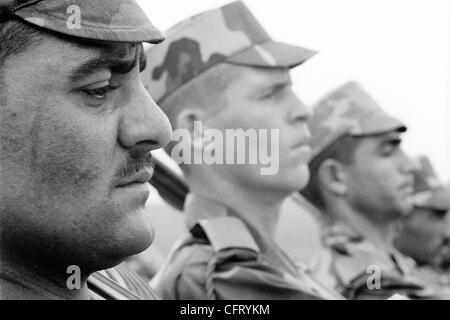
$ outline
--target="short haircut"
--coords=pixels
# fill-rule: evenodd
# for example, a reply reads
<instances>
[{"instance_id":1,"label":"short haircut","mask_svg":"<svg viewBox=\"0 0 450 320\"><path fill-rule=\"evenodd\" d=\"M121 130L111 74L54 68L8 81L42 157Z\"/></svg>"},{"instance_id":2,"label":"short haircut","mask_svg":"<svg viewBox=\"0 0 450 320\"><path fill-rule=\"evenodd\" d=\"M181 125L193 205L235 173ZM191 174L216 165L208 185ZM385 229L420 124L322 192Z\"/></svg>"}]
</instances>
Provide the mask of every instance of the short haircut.
<instances>
[{"instance_id":1,"label":"short haircut","mask_svg":"<svg viewBox=\"0 0 450 320\"><path fill-rule=\"evenodd\" d=\"M224 102L221 95L228 87L231 82L240 76L242 67L230 65L226 63L222 63L206 71L195 78L162 100L158 102L162 109L168 117L174 129L176 125L176 119L180 112L187 108L197 108L213 110L224 106Z\"/></svg>"},{"instance_id":2,"label":"short haircut","mask_svg":"<svg viewBox=\"0 0 450 320\"><path fill-rule=\"evenodd\" d=\"M239 66L235 66L227 63L221 63L206 71L195 78L174 92L170 94L162 100L158 101L158 104L167 116L174 130L177 129L177 116L184 110L190 108L207 110L208 113L213 112L227 106L225 100L222 95L231 83L240 77L244 68ZM170 154L174 144L170 142L164 149Z\"/></svg>"},{"instance_id":3,"label":"short haircut","mask_svg":"<svg viewBox=\"0 0 450 320\"><path fill-rule=\"evenodd\" d=\"M322 192L322 188L319 177L319 171L323 162L328 159L333 159L345 165L351 165L354 160L355 151L359 144L362 138L345 135L339 138L329 146L322 151L310 161L309 165L310 175L309 181L306 187L299 192L314 205L320 209L326 209L326 204Z\"/></svg>"}]
</instances>

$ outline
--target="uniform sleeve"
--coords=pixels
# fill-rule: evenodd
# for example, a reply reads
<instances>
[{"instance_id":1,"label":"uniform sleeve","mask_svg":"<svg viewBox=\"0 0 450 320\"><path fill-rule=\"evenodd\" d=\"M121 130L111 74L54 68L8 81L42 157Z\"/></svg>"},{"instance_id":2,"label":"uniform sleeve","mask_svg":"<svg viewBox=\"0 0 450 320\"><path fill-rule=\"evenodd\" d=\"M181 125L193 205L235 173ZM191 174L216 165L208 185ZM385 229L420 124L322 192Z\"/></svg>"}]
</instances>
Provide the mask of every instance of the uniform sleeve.
<instances>
[{"instance_id":1,"label":"uniform sleeve","mask_svg":"<svg viewBox=\"0 0 450 320\"><path fill-rule=\"evenodd\" d=\"M380 260L376 260L376 256L367 251L360 250L360 251L353 251L353 255L349 256L340 254L336 254L331 269L334 273L340 290L347 299L382 300L389 299L397 295L410 299L425 299L429 298L431 293L419 283L396 271L392 267Z\"/></svg>"},{"instance_id":2,"label":"uniform sleeve","mask_svg":"<svg viewBox=\"0 0 450 320\"><path fill-rule=\"evenodd\" d=\"M344 294L348 299L363 300L386 300L398 296L408 299L435 299L436 297L433 293L417 283L409 281L397 276L388 274L383 274L380 279L379 286L373 286L373 282L369 279L367 275L362 275L361 277L357 278L349 285ZM372 282L369 287L368 282Z\"/></svg>"},{"instance_id":3,"label":"uniform sleeve","mask_svg":"<svg viewBox=\"0 0 450 320\"><path fill-rule=\"evenodd\" d=\"M176 275L175 281L168 281L175 283L175 299L269 299L315 299L318 295L310 287L309 283L292 275L276 263L270 261L260 251L250 232L242 221L234 217L225 216L217 218L202 220L190 231L195 235L196 243L185 247L176 253L176 259L169 265L172 275ZM198 244L199 239L205 239L202 244Z\"/></svg>"},{"instance_id":4,"label":"uniform sleeve","mask_svg":"<svg viewBox=\"0 0 450 320\"><path fill-rule=\"evenodd\" d=\"M426 288L402 275L392 271L390 267L384 263L375 255L364 247L358 250L353 247L350 255L347 250L330 250L329 248L323 249L321 253L317 256L312 266L315 276L324 283L331 286L348 299L365 300L384 300L392 298L396 296L401 296L410 299L428 299L431 293ZM376 274L376 270L379 270L379 275ZM373 269L370 267L379 267Z\"/></svg>"},{"instance_id":5,"label":"uniform sleeve","mask_svg":"<svg viewBox=\"0 0 450 320\"><path fill-rule=\"evenodd\" d=\"M198 246L190 253L190 257L187 258L184 264L180 269L179 275L175 281L175 292L177 300L207 300L208 298L206 294L205 283L205 274L208 261L212 257L213 253L211 248L207 246Z\"/></svg>"},{"instance_id":6,"label":"uniform sleeve","mask_svg":"<svg viewBox=\"0 0 450 320\"><path fill-rule=\"evenodd\" d=\"M207 264L205 272L205 283L206 295L208 299L221 299L251 300L255 299L262 300L319 299L308 286L293 276L275 267L260 257L257 253L247 250L231 249L215 254L212 260Z\"/></svg>"},{"instance_id":7,"label":"uniform sleeve","mask_svg":"<svg viewBox=\"0 0 450 320\"><path fill-rule=\"evenodd\" d=\"M151 282L157 293L165 300L202 300L207 299L205 292L205 272L208 261L212 256L213 252L211 246L200 244L194 244L179 249L175 252L161 269Z\"/></svg>"}]
</instances>

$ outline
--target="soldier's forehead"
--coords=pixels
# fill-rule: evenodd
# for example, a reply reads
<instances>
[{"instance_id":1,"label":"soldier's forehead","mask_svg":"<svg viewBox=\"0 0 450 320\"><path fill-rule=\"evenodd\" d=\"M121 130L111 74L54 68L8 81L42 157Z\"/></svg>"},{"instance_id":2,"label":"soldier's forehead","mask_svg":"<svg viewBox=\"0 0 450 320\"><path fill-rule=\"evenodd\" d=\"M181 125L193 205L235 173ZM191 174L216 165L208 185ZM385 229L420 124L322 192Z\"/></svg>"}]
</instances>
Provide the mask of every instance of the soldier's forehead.
<instances>
[{"instance_id":1,"label":"soldier's forehead","mask_svg":"<svg viewBox=\"0 0 450 320\"><path fill-rule=\"evenodd\" d=\"M271 85L274 83L291 83L291 77L290 70L285 68L264 68L244 66L236 66L242 70L241 74L246 75L253 80L259 79L259 81L266 85Z\"/></svg>"}]
</instances>

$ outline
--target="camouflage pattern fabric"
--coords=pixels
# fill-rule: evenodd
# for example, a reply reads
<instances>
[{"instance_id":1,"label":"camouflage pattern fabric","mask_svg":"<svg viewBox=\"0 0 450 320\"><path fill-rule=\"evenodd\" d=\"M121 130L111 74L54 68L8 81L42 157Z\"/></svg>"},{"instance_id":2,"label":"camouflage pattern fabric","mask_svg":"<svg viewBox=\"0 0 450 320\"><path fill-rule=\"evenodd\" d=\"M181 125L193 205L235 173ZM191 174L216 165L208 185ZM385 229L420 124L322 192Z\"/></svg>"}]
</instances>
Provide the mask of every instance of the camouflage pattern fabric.
<instances>
[{"instance_id":1,"label":"camouflage pattern fabric","mask_svg":"<svg viewBox=\"0 0 450 320\"><path fill-rule=\"evenodd\" d=\"M143 42L158 43L164 40L162 33L154 27L146 15L134 0L27 0L5 1L0 2L0 21L12 17L19 18L39 27L59 33L79 38L115 42Z\"/></svg>"},{"instance_id":2,"label":"camouflage pattern fabric","mask_svg":"<svg viewBox=\"0 0 450 320\"><path fill-rule=\"evenodd\" d=\"M414 192L419 193L425 191L432 190L441 187L441 183L430 160L427 156L420 156L414 159L415 166L414 173L414 181L415 179Z\"/></svg>"},{"instance_id":3,"label":"camouflage pattern fabric","mask_svg":"<svg viewBox=\"0 0 450 320\"><path fill-rule=\"evenodd\" d=\"M340 295L322 285L307 272L303 272L269 239L259 234L235 215L232 211L223 205L211 200L190 194L188 198L185 211L187 219L187 223L191 233L180 240L169 255L167 262L151 282L152 286L163 299L175 300L198 299L237 300L256 299L269 300L286 299L342 299Z\"/></svg>"},{"instance_id":4,"label":"camouflage pattern fabric","mask_svg":"<svg viewBox=\"0 0 450 320\"><path fill-rule=\"evenodd\" d=\"M160 102L167 96L205 71L222 62L255 67L266 67L291 68L304 62L316 53L311 50L274 41L259 23L242 1L236 1L222 7L204 12L184 20L173 27L166 32L166 41L162 45L150 47L147 52L148 58L148 71L143 74L143 81L155 101Z\"/></svg>"},{"instance_id":5,"label":"camouflage pattern fabric","mask_svg":"<svg viewBox=\"0 0 450 320\"><path fill-rule=\"evenodd\" d=\"M122 263L109 269L99 271L94 274L99 274L114 282L118 286L123 289L128 291L130 293L128 299L126 296L120 299L127 300L158 300L158 297L144 280L140 276L130 269L126 263ZM96 293L91 291L95 300ZM96 275L91 275L91 280ZM89 280L88 285L89 287Z\"/></svg>"},{"instance_id":6,"label":"camouflage pattern fabric","mask_svg":"<svg viewBox=\"0 0 450 320\"><path fill-rule=\"evenodd\" d=\"M414 185L415 193L413 201L416 207L420 208L445 211L450 210L450 186L444 186L438 178L429 158L425 156L421 156L416 159L416 167L414 171L415 187Z\"/></svg>"},{"instance_id":7,"label":"camouflage pattern fabric","mask_svg":"<svg viewBox=\"0 0 450 320\"><path fill-rule=\"evenodd\" d=\"M313 108L313 115L309 122L312 137L311 142L312 152L313 158L342 136L346 135L357 136L362 136L378 134L395 130L406 131L406 127L398 120L388 115L370 95L356 82L349 82L336 89L324 97Z\"/></svg>"},{"instance_id":8,"label":"camouflage pattern fabric","mask_svg":"<svg viewBox=\"0 0 450 320\"><path fill-rule=\"evenodd\" d=\"M436 293L441 299L450 300L450 275L446 272L440 272L429 266L423 266L415 268L412 272L412 275L416 277L433 289Z\"/></svg>"},{"instance_id":9,"label":"camouflage pattern fabric","mask_svg":"<svg viewBox=\"0 0 450 320\"><path fill-rule=\"evenodd\" d=\"M338 223L323 229L322 238L324 249L314 257L311 267L313 274L324 284L334 288L348 299L388 299L396 295L400 295L412 299L431 299L438 298L436 292L429 287L426 282L415 274L415 264L413 260L404 256L393 247L384 250L370 241L347 225ZM376 285L371 276L375 274L375 269L380 271L379 287L373 287L368 284Z\"/></svg>"}]
</instances>

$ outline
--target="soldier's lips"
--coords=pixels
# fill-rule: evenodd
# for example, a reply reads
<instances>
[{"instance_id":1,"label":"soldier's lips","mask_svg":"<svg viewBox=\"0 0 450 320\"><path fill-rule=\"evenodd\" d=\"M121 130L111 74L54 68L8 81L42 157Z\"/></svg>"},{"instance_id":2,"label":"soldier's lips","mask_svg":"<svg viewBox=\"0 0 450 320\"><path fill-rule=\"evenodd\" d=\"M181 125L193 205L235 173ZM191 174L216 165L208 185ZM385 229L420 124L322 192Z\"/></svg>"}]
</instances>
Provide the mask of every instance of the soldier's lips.
<instances>
[{"instance_id":1,"label":"soldier's lips","mask_svg":"<svg viewBox=\"0 0 450 320\"><path fill-rule=\"evenodd\" d=\"M311 159L312 152L311 148L308 144L300 143L292 148L293 153L300 158L301 161L306 163L310 161Z\"/></svg>"},{"instance_id":2,"label":"soldier's lips","mask_svg":"<svg viewBox=\"0 0 450 320\"><path fill-rule=\"evenodd\" d=\"M153 166L151 167L147 167L142 169L138 172L130 176L125 178L118 182L116 188L121 188L134 187L139 185L143 185L149 182L153 176L154 172L154 170Z\"/></svg>"},{"instance_id":3,"label":"soldier's lips","mask_svg":"<svg viewBox=\"0 0 450 320\"><path fill-rule=\"evenodd\" d=\"M118 183L115 188L116 191L120 192L120 194L126 198L140 200L137 202L146 202L150 194L150 186L149 182L153 176L154 171L154 167L147 167L142 169L137 173L131 176L126 178Z\"/></svg>"},{"instance_id":4,"label":"soldier's lips","mask_svg":"<svg viewBox=\"0 0 450 320\"><path fill-rule=\"evenodd\" d=\"M147 201L150 195L150 184L149 182L152 178L154 170L152 166L151 168L146 168L120 182L115 188L116 195L120 198L123 203L126 203L133 208L137 208L143 206Z\"/></svg>"}]
</instances>

